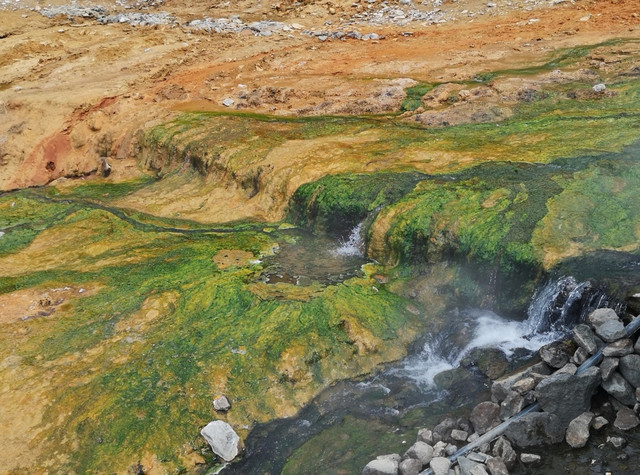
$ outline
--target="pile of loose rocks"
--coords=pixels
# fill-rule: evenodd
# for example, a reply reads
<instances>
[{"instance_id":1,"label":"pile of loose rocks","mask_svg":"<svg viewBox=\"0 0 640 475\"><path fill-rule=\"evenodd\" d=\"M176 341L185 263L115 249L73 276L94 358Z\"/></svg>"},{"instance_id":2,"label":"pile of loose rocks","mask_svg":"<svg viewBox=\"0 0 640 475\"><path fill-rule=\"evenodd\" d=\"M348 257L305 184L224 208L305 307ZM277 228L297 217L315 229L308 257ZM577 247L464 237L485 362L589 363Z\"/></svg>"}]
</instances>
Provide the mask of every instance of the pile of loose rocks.
<instances>
[{"instance_id":1,"label":"pile of loose rocks","mask_svg":"<svg viewBox=\"0 0 640 475\"><path fill-rule=\"evenodd\" d=\"M572 340L554 342L541 348L539 354L542 361L527 367L517 373L493 382L491 389L491 400L482 402L474 407L467 418L446 418L433 428L419 430L417 441L403 455L395 454L381 456L367 464L362 475L416 475L428 470L437 475L504 475L517 465L535 466L543 462L540 455L528 452L545 445L565 442L573 448L585 447L592 431L598 431L611 424L618 430L627 431L640 425L640 344L613 309L597 309L588 316L588 324L579 324L574 328ZM456 458L452 457L459 449L472 443L507 420L511 421L495 431L493 441L489 435L481 440L476 448ZM617 448L625 444L623 437L608 437L607 442Z\"/></svg>"}]
</instances>

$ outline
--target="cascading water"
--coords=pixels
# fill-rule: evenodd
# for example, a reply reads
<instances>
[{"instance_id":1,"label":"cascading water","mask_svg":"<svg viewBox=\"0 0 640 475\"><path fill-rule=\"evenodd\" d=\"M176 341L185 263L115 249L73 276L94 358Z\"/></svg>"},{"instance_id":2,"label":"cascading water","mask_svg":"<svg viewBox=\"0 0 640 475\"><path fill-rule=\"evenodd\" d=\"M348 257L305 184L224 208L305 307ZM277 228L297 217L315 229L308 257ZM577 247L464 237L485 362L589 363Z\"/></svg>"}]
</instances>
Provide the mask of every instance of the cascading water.
<instances>
[{"instance_id":1,"label":"cascading water","mask_svg":"<svg viewBox=\"0 0 640 475\"><path fill-rule=\"evenodd\" d=\"M419 352L364 380L340 382L326 389L295 417L283 419L255 428L246 442L246 455L242 462L231 465L225 473L235 474L256 473L279 473L294 449L304 442L312 453L325 444L342 449L345 441L335 434L348 434L351 428L364 427L368 438L395 436L405 441L404 430L411 432L417 416L422 426L428 424L426 418L447 414L454 408L477 403L477 392L487 390L482 377L469 382L463 394L439 390L433 382L437 374L460 365L465 356L477 348L497 348L513 359L531 354L545 344L563 337L575 323L580 321L594 308L612 305L604 293L589 282L577 282L573 277L563 277L548 282L535 293L528 310L527 318L522 321L510 321L488 310L453 311L444 330L429 336ZM366 461L362 460L354 465L360 469ZM338 470L326 470L322 473L336 473ZM324 432L330 435L323 439ZM405 437L416 437L414 433ZM378 454L385 449L378 448Z\"/></svg>"},{"instance_id":2,"label":"cascading water","mask_svg":"<svg viewBox=\"0 0 640 475\"><path fill-rule=\"evenodd\" d=\"M333 251L336 255L346 257L352 256L363 257L365 249L365 243L363 230L364 228L364 222L361 222L351 230L350 234L346 240L341 240L338 248Z\"/></svg>"},{"instance_id":3,"label":"cascading water","mask_svg":"<svg viewBox=\"0 0 640 475\"><path fill-rule=\"evenodd\" d=\"M584 320L587 314L596 308L608 306L609 302L605 294L587 281L579 283L571 276L550 281L536 292L528 309L526 320L520 321L507 320L491 311L474 309L455 312L444 330L436 335L430 336L419 353L406 359L403 364L390 370L390 374L411 379L424 390L435 389L434 377L441 372L458 367L463 359L476 348L495 348L501 350L508 358L512 358L516 352L530 354L536 351L541 347L565 336L573 325Z\"/></svg>"}]
</instances>

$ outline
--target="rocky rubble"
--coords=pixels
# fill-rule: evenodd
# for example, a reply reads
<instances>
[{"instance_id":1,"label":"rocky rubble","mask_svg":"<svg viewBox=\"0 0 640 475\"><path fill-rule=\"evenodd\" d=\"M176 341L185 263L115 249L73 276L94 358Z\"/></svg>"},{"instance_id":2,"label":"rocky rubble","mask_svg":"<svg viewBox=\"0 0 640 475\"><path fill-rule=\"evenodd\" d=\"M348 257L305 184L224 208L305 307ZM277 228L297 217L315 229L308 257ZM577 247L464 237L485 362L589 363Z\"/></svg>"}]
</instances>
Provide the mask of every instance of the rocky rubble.
<instances>
[{"instance_id":1,"label":"rocky rubble","mask_svg":"<svg viewBox=\"0 0 640 475\"><path fill-rule=\"evenodd\" d=\"M574 448L585 447L592 432L613 426L617 431L628 431L640 425L640 342L612 309L597 309L588 316L588 324L580 324L575 327L572 341L553 342L540 349L539 355L543 362L527 367L517 373L493 382L491 389L491 400L482 402L472 409L468 419L447 417L432 429L420 429L416 442L403 455L395 454L378 457L364 468L362 474L391 475L415 475L419 473L450 474L506 474L518 465L533 467L543 462L540 454L528 453L529 448L564 442ZM451 456L462 447L475 441L527 407L530 412L497 429L478 445L455 459ZM623 437L607 437L607 443L618 449L627 443ZM576 366L595 356L597 365Z\"/></svg>"}]
</instances>

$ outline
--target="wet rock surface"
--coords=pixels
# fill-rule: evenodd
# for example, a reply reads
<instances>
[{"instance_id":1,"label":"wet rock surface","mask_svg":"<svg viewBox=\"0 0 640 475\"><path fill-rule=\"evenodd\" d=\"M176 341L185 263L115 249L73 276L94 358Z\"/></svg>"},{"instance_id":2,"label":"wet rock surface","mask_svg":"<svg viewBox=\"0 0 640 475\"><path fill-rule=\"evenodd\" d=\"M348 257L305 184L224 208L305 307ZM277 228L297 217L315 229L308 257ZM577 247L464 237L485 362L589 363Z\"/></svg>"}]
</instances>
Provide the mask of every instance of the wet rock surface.
<instances>
[{"instance_id":1,"label":"wet rock surface","mask_svg":"<svg viewBox=\"0 0 640 475\"><path fill-rule=\"evenodd\" d=\"M580 367L568 362L567 342L547 345L540 350L541 357L548 366L560 368L550 374L539 374L550 372L538 364L493 382L491 390L492 401L485 401L476 405L469 414L470 428L464 419L445 418L431 430L426 428L420 431L421 437L434 444L432 464L442 463L442 474L449 469L441 455L454 453L447 440L462 442L466 434L471 451L458 458L454 465L461 474L474 473L507 474L519 464L526 467L539 467L545 464L544 457L535 453L528 453L526 449L566 442L569 447L576 449L586 447L595 432L600 440L611 424L603 414L614 415L613 428L618 431L631 431L640 425L637 411L640 407L636 398L640 357L634 353L619 357L612 356L602 357L607 347L633 349L633 340L638 337L625 328L605 346L597 342L597 329L614 321L621 321L612 309L600 309L590 314L588 319L592 326L580 325L573 335L579 335L575 342L585 357L600 350L599 366ZM530 412L508 420L523 409L525 400L530 404L535 402L540 412ZM607 436L607 443L619 449L625 446L625 438ZM482 436L498 425L501 419L510 423L486 440ZM592 402L606 394L611 398L594 406ZM624 461L629 456L620 453L617 460ZM607 339L612 334L602 331L598 333ZM516 449L524 451L519 454Z\"/></svg>"}]
</instances>

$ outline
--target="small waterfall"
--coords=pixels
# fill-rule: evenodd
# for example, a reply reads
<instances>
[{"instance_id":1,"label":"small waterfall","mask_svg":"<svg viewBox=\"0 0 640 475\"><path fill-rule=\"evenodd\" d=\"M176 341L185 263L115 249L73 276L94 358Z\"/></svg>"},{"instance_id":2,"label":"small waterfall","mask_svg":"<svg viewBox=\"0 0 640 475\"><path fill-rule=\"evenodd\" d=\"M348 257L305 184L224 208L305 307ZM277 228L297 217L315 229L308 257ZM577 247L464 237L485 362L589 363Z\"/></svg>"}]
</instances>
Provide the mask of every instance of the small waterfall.
<instances>
[{"instance_id":1,"label":"small waterfall","mask_svg":"<svg viewBox=\"0 0 640 475\"><path fill-rule=\"evenodd\" d=\"M581 321L594 309L608 306L609 302L603 291L593 287L589 281L579 283L571 276L549 281L534 294L524 321L507 320L491 311L471 309L455 313L443 331L428 338L419 354L408 358L399 366L390 370L393 375L408 378L424 389L434 389L434 377L440 372L458 367L463 359L473 350L479 348L495 348L501 350L510 359L518 349L533 353L543 346L564 337L572 326Z\"/></svg>"},{"instance_id":2,"label":"small waterfall","mask_svg":"<svg viewBox=\"0 0 640 475\"><path fill-rule=\"evenodd\" d=\"M350 234L346 240L341 240L338 248L333 251L336 255L346 257L354 256L359 257L364 257L365 246L363 228L364 230L364 222L361 222L351 230Z\"/></svg>"}]
</instances>

